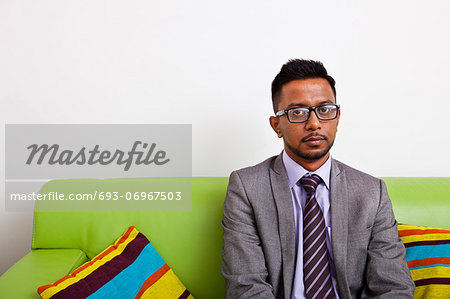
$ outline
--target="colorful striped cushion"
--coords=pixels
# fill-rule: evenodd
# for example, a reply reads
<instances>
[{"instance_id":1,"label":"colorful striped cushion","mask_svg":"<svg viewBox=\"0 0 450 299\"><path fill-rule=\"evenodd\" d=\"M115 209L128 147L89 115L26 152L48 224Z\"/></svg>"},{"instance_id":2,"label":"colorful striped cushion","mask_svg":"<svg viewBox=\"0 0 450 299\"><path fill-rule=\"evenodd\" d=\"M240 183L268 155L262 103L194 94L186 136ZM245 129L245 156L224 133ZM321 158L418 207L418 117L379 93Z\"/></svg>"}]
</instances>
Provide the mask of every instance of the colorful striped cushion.
<instances>
[{"instance_id":1,"label":"colorful striped cushion","mask_svg":"<svg viewBox=\"0 0 450 299\"><path fill-rule=\"evenodd\" d=\"M52 284L39 287L38 292L42 298L70 298L74 299L79 298L192 298L193 297L153 247L146 237L132 225L117 241L91 260L81 266L73 272Z\"/></svg>"},{"instance_id":2,"label":"colorful striped cushion","mask_svg":"<svg viewBox=\"0 0 450 299\"><path fill-rule=\"evenodd\" d=\"M413 279L416 285L414 296L416 298L450 298L450 230L399 224L398 227L400 239L402 239L406 249L406 259Z\"/></svg>"}]
</instances>

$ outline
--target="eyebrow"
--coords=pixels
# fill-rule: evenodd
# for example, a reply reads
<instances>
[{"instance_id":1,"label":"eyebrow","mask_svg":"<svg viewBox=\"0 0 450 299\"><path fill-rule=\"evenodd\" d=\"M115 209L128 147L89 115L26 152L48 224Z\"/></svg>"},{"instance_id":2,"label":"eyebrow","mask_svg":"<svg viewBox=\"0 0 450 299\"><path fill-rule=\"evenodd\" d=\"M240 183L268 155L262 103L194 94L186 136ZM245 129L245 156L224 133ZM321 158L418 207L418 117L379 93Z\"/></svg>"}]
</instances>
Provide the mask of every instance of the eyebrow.
<instances>
[{"instance_id":1,"label":"eyebrow","mask_svg":"<svg viewBox=\"0 0 450 299\"><path fill-rule=\"evenodd\" d=\"M287 109L299 107L310 107L300 103L291 103L285 108ZM328 99L327 100L323 100L316 105L317 106L319 106L329 104L335 104L332 100Z\"/></svg>"}]
</instances>

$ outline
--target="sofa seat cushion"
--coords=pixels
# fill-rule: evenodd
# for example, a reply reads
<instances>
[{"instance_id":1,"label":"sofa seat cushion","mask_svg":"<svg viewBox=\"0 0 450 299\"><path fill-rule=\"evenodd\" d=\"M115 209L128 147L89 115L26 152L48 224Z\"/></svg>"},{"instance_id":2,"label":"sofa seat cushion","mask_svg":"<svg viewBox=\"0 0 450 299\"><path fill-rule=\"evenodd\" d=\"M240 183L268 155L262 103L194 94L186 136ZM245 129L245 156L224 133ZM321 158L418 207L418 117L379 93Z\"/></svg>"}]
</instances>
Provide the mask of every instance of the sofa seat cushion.
<instances>
[{"instance_id":1,"label":"sofa seat cushion","mask_svg":"<svg viewBox=\"0 0 450 299\"><path fill-rule=\"evenodd\" d=\"M88 260L84 252L78 249L40 249L33 250L20 260L6 272L2 275L0 282L1 298L15 299L32 298L40 298L36 290L38 286L52 282L61 277L70 273Z\"/></svg>"}]
</instances>

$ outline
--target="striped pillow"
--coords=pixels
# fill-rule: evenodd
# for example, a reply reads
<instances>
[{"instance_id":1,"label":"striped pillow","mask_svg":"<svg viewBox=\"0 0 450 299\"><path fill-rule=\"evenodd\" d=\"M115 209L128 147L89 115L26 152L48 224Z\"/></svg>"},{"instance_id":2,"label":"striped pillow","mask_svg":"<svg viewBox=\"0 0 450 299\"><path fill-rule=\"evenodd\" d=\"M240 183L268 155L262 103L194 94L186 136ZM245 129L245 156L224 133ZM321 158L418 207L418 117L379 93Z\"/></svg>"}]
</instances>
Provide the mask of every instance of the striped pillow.
<instances>
[{"instance_id":1,"label":"striped pillow","mask_svg":"<svg viewBox=\"0 0 450 299\"><path fill-rule=\"evenodd\" d=\"M399 224L398 226L399 234L406 248L406 258L411 274L416 286L414 294L414 298L450 298L450 230Z\"/></svg>"},{"instance_id":2,"label":"striped pillow","mask_svg":"<svg viewBox=\"0 0 450 299\"><path fill-rule=\"evenodd\" d=\"M38 292L42 298L50 298L54 299L61 298L178 298L193 298L193 297L153 247L146 237L132 225L117 241L91 260L78 268L73 272L52 284L39 287Z\"/></svg>"}]
</instances>

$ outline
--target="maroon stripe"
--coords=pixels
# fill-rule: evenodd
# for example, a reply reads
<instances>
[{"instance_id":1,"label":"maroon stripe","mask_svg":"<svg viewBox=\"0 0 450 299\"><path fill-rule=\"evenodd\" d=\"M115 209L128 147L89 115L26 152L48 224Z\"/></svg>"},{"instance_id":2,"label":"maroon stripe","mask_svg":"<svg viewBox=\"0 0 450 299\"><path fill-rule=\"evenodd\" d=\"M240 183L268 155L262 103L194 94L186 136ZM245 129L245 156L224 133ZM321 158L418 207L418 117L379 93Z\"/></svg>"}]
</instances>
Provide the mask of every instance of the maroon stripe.
<instances>
[{"instance_id":1,"label":"maroon stripe","mask_svg":"<svg viewBox=\"0 0 450 299\"><path fill-rule=\"evenodd\" d=\"M321 235L316 238L317 241L311 248L307 253L306 250L306 246L303 247L305 252L303 258L304 264L306 264L313 256L317 251L321 252L322 254L327 250L326 245L326 241L325 236ZM317 259L322 255L319 252L314 258ZM306 245L309 247L310 243ZM312 265L315 262L311 262Z\"/></svg>"},{"instance_id":2,"label":"maroon stripe","mask_svg":"<svg viewBox=\"0 0 450 299\"><path fill-rule=\"evenodd\" d=\"M450 284L450 278L430 278L428 279L424 279L415 281L415 284L416 286L420 286L432 284Z\"/></svg>"},{"instance_id":3,"label":"maroon stripe","mask_svg":"<svg viewBox=\"0 0 450 299\"><path fill-rule=\"evenodd\" d=\"M320 263L314 270L314 272L307 278L309 279L305 279L306 275L304 277L305 281L305 285L311 286L313 281L317 278L317 277L321 270L322 271L324 267L328 267L328 260L326 256L325 256ZM309 267L309 269L304 268L304 272L308 274L312 271L312 267ZM320 279L314 284L318 284L320 280L321 281L319 285L324 281ZM321 275L328 274L328 273L329 272L325 271ZM317 263L317 261L314 262Z\"/></svg>"},{"instance_id":4,"label":"maroon stripe","mask_svg":"<svg viewBox=\"0 0 450 299\"><path fill-rule=\"evenodd\" d=\"M421 241L406 243L404 245L406 248L416 246L433 245L446 244L450 244L450 240L430 240L426 241Z\"/></svg>"},{"instance_id":5,"label":"maroon stripe","mask_svg":"<svg viewBox=\"0 0 450 299\"><path fill-rule=\"evenodd\" d=\"M304 219L305 227L308 226L306 229L304 227L304 236L308 236L309 233L317 226L319 226L320 222L325 220L324 219L324 218L320 212L320 209L317 204L317 208L314 208L310 214L306 217ZM314 220L313 217L316 217Z\"/></svg>"},{"instance_id":6,"label":"maroon stripe","mask_svg":"<svg viewBox=\"0 0 450 299\"><path fill-rule=\"evenodd\" d=\"M140 233L125 247L122 253L98 268L86 277L71 285L52 296L51 299L78 298L85 298L95 292L105 284L112 279L123 270L133 263L147 244L149 243L148 239Z\"/></svg>"},{"instance_id":7,"label":"maroon stripe","mask_svg":"<svg viewBox=\"0 0 450 299\"><path fill-rule=\"evenodd\" d=\"M186 299L190 294L190 293L187 289L177 298L182 299Z\"/></svg>"}]
</instances>

